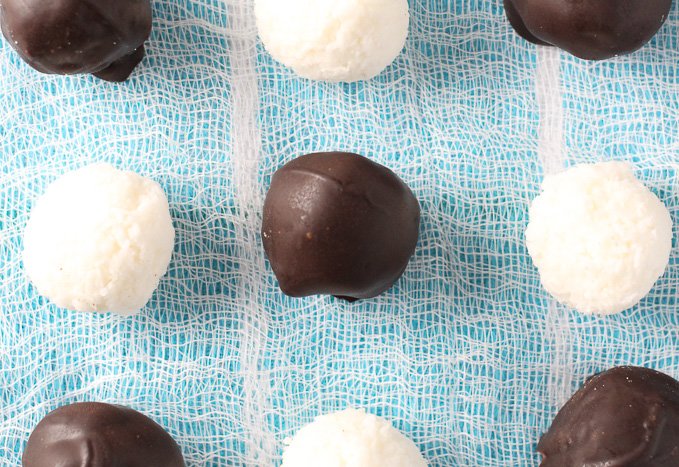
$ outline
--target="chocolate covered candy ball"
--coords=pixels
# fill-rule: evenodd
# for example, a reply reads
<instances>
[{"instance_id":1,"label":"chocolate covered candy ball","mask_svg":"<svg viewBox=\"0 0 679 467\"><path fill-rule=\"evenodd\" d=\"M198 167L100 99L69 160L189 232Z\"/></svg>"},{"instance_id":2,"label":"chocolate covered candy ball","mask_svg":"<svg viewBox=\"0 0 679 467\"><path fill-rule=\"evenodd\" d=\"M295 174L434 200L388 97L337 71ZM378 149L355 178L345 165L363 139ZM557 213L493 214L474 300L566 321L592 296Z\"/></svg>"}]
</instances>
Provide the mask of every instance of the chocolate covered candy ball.
<instances>
[{"instance_id":1,"label":"chocolate covered candy ball","mask_svg":"<svg viewBox=\"0 0 679 467\"><path fill-rule=\"evenodd\" d=\"M184 467L185 463L179 447L169 434L159 425L149 418L136 411L122 406L88 402L74 404L61 407L48 414L35 428L29 439L22 458L22 467L53 467L57 466L70 467L82 466L93 467Z\"/></svg>"},{"instance_id":2,"label":"chocolate covered candy ball","mask_svg":"<svg viewBox=\"0 0 679 467\"><path fill-rule=\"evenodd\" d=\"M166 195L158 183L133 172L120 170L106 163L97 163L69 172L50 184L45 192L35 203L25 229L23 260L25 272L39 292L57 305L68 309L87 312L112 312L127 316L137 313L148 302L167 270L173 252L175 235Z\"/></svg>"},{"instance_id":3,"label":"chocolate covered candy ball","mask_svg":"<svg viewBox=\"0 0 679 467\"><path fill-rule=\"evenodd\" d=\"M599 60L633 52L645 45L657 32L666 20L673 0L504 0L505 9L508 19L518 34L533 43L556 46L580 58L591 60Z\"/></svg>"},{"instance_id":4,"label":"chocolate covered candy ball","mask_svg":"<svg viewBox=\"0 0 679 467\"><path fill-rule=\"evenodd\" d=\"M586 466L617 467L676 467L679 463L679 382L663 373L641 367L617 367L592 377L578 390L559 412L548 431L539 442L538 450L543 456L542 467L582 467Z\"/></svg>"},{"instance_id":5,"label":"chocolate covered candy ball","mask_svg":"<svg viewBox=\"0 0 679 467\"><path fill-rule=\"evenodd\" d=\"M374 297L391 287L404 271L417 243L420 213L418 202L409 188L392 171L357 154L337 152L307 154L286 164L274 174L264 207L262 235L265 250L283 293L296 297L318 294L329 294L350 300Z\"/></svg>"},{"instance_id":6,"label":"chocolate covered candy ball","mask_svg":"<svg viewBox=\"0 0 679 467\"><path fill-rule=\"evenodd\" d=\"M149 0L60 0L56 1L34 0L3 0L0 4L0 22L4 36L29 65L41 72L55 74L91 74L108 81L124 81L144 56L144 43L151 32L151 5Z\"/></svg>"}]
</instances>

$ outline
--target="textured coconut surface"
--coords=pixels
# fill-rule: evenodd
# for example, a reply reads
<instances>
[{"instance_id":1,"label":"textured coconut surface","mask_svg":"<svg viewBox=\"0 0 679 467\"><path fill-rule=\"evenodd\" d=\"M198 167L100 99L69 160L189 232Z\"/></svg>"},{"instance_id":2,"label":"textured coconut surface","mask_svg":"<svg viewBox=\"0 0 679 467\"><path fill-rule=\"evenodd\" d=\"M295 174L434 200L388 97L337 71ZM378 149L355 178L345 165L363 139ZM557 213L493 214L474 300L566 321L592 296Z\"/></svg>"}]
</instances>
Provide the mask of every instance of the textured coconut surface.
<instances>
[{"instance_id":1,"label":"textured coconut surface","mask_svg":"<svg viewBox=\"0 0 679 467\"><path fill-rule=\"evenodd\" d=\"M304 426L290 439L286 439L282 467L303 467L317 465L332 467L377 467L386 465L394 467L425 467L427 464L415 444L391 425L386 419L368 413L363 409L349 409L318 416L314 421Z\"/></svg>"},{"instance_id":2,"label":"textured coconut surface","mask_svg":"<svg viewBox=\"0 0 679 467\"><path fill-rule=\"evenodd\" d=\"M524 235L530 202L538 195L544 175L581 162L621 160L633 163L636 175L667 206L675 223L678 215L679 15L676 4L660 33L639 53L599 63L584 62L553 49L534 47L513 34L498 0L411 0L410 31L403 53L374 80L346 85L303 80L271 58L258 40L252 2L244 0L153 0L154 23L146 57L125 84L111 84L89 77L43 76L24 64L5 41L0 47L0 383L0 464L17 465L31 430L46 413L65 403L88 400L124 404L157 420L178 441L190 466L267 466L281 464L284 441L319 414L359 406L385 418L414 441L432 467L536 465L535 445L563 402L587 376L618 364L646 365L679 377L679 319L676 289L679 277L676 249L671 254L668 269L638 306L606 318L582 315L556 303L544 289L526 248ZM265 259L259 235L263 197L273 171L303 153L329 150L357 151L392 169L412 188L423 209L419 243L408 268L393 288L378 298L350 303L328 297L284 298ZM156 180L167 194L176 234L175 248L168 272L146 308L134 317L67 312L39 296L22 271L22 234L31 208L52 180L71 170L100 160Z\"/></svg>"},{"instance_id":3,"label":"textured coconut surface","mask_svg":"<svg viewBox=\"0 0 679 467\"><path fill-rule=\"evenodd\" d=\"M292 69L302 77L333 82L352 82L373 78L392 62L403 48L407 36L409 20L407 0L346 0L342 2L297 0L282 2L275 0L256 0L255 13L260 40L272 57Z\"/></svg>"},{"instance_id":4,"label":"textured coconut surface","mask_svg":"<svg viewBox=\"0 0 679 467\"><path fill-rule=\"evenodd\" d=\"M22 260L25 272L38 292L56 305L74 311L113 312L124 315L136 314L147 303L167 269L174 246L174 233L165 194L158 184L130 171L121 171L106 163L95 163L65 174L50 185L45 192L35 203L24 231Z\"/></svg>"},{"instance_id":5,"label":"textured coconut surface","mask_svg":"<svg viewBox=\"0 0 679 467\"><path fill-rule=\"evenodd\" d=\"M672 218L663 203L634 176L632 166L623 162L610 161L596 164L581 164L561 173L546 176L541 194L532 201L526 233L526 245L533 261L540 273L542 285L559 301L583 313L608 315L620 312L637 304L650 290L667 267L672 245Z\"/></svg>"}]
</instances>

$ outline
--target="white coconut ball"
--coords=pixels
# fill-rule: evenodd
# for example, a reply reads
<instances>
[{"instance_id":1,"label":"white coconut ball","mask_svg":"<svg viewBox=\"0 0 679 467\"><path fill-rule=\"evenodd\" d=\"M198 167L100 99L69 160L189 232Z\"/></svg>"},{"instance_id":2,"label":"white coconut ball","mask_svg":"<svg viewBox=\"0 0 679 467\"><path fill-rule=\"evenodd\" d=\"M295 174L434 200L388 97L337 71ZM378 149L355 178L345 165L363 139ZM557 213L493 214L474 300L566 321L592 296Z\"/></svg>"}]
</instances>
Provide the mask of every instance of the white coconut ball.
<instances>
[{"instance_id":1,"label":"white coconut ball","mask_svg":"<svg viewBox=\"0 0 679 467\"><path fill-rule=\"evenodd\" d=\"M94 164L66 174L51 184L35 204L25 230L23 260L26 273L39 292L60 307L78 311L107 311L127 315L134 314L147 303L168 267L174 244L174 233L166 195L156 182L128 171L120 171L107 164Z\"/></svg>"},{"instance_id":2,"label":"white coconut ball","mask_svg":"<svg viewBox=\"0 0 679 467\"><path fill-rule=\"evenodd\" d=\"M526 233L527 248L539 272L544 287L559 301L587 314L614 314L631 307L639 302L650 290L668 264L672 240L672 221L665 205L635 177L629 164L618 162L608 162L577 166L557 175L546 176L541 193L534 201L529 212L530 220Z\"/></svg>"},{"instance_id":3,"label":"white coconut ball","mask_svg":"<svg viewBox=\"0 0 679 467\"><path fill-rule=\"evenodd\" d=\"M287 446L284 450L282 467L425 467L427 464L415 444L384 419L367 413L363 410L348 409L343 411L317 417L313 422L305 426L290 440L286 440Z\"/></svg>"},{"instance_id":4,"label":"white coconut ball","mask_svg":"<svg viewBox=\"0 0 679 467\"><path fill-rule=\"evenodd\" d=\"M370 79L378 74L396 58L404 46L408 31L409 17L407 0L255 0L255 11L260 38L273 58L290 67L300 76L311 79L335 82L350 82Z\"/></svg>"}]
</instances>

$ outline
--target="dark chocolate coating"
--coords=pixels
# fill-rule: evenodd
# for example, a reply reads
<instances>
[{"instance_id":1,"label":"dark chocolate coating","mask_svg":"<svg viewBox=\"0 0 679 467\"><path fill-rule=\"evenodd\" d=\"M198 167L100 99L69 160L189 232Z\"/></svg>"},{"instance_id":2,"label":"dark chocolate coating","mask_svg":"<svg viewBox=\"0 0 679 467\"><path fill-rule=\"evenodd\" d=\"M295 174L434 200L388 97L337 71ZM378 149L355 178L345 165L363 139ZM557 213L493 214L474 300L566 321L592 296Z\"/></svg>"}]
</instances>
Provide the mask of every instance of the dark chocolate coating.
<instances>
[{"instance_id":1,"label":"dark chocolate coating","mask_svg":"<svg viewBox=\"0 0 679 467\"><path fill-rule=\"evenodd\" d=\"M641 367L617 367L592 377L578 390L559 412L548 431L539 442L538 450L543 456L542 467L679 467L679 382L663 373Z\"/></svg>"},{"instance_id":2,"label":"dark chocolate coating","mask_svg":"<svg viewBox=\"0 0 679 467\"><path fill-rule=\"evenodd\" d=\"M554 45L580 58L591 60L600 60L634 52L643 46L656 34L667 18L672 4L672 0L504 0L505 11L512 26L519 35L531 42L543 45Z\"/></svg>"},{"instance_id":3,"label":"dark chocolate coating","mask_svg":"<svg viewBox=\"0 0 679 467\"><path fill-rule=\"evenodd\" d=\"M150 0L1 0L0 5L0 23L3 34L12 46L29 65L41 72L55 74L70 74L89 73L108 81L124 81L144 56L144 43L149 36L152 24Z\"/></svg>"},{"instance_id":4,"label":"dark chocolate coating","mask_svg":"<svg viewBox=\"0 0 679 467\"><path fill-rule=\"evenodd\" d=\"M27 467L184 467L185 463L179 447L169 434L159 425L149 418L136 411L122 406L99 403L88 402L74 404L61 407L48 414L35 428L29 439L22 458L22 466Z\"/></svg>"},{"instance_id":5,"label":"dark chocolate coating","mask_svg":"<svg viewBox=\"0 0 679 467\"><path fill-rule=\"evenodd\" d=\"M336 152L310 154L300 157L283 166L274 174L264 205L262 236L264 247L280 286L285 294L296 297L318 294L329 294L350 300L374 297L388 289L401 276L414 252L418 237L420 210L418 202L409 188L392 171L357 154Z\"/></svg>"}]
</instances>

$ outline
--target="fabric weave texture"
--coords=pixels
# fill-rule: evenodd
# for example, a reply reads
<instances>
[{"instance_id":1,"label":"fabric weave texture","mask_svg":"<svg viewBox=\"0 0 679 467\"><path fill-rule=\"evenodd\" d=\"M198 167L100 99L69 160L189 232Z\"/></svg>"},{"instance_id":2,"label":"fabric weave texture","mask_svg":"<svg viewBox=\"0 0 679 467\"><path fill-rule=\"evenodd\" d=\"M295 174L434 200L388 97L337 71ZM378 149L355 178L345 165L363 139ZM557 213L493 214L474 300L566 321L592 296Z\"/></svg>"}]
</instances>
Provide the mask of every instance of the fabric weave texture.
<instances>
[{"instance_id":1,"label":"fabric weave texture","mask_svg":"<svg viewBox=\"0 0 679 467\"><path fill-rule=\"evenodd\" d=\"M583 316L556 304L543 289L523 243L529 203L538 193L543 173L578 163L612 159L633 161L638 176L669 208L675 223L679 221L679 13L675 4L668 22L647 47L632 55L594 64L526 43L511 31L499 0L410 0L411 26L405 50L389 68L372 81L350 84L326 84L301 79L269 57L258 41L251 0L153 0L154 23L146 57L127 83L113 85L88 76L60 77L35 73L4 41L0 49L0 381L0 465L16 466L32 428L48 411L68 403L87 400L124 404L154 418L178 441L190 466L278 466L284 440L319 414L355 406L383 416L415 441L431 466L532 466L540 461L534 447L562 403L588 375L621 364L647 365L679 378L678 258L675 245L667 272L638 307L607 318ZM262 203L272 172L297 155L324 150L356 151L394 170L413 190L422 205L421 239L403 279L382 296L352 304L329 297L289 298L281 295L258 238ZM38 296L21 269L22 232L34 201L55 177L94 161L105 161L155 179L167 192L177 236L171 268L148 306L135 318L75 313L59 309Z\"/></svg>"}]
</instances>

